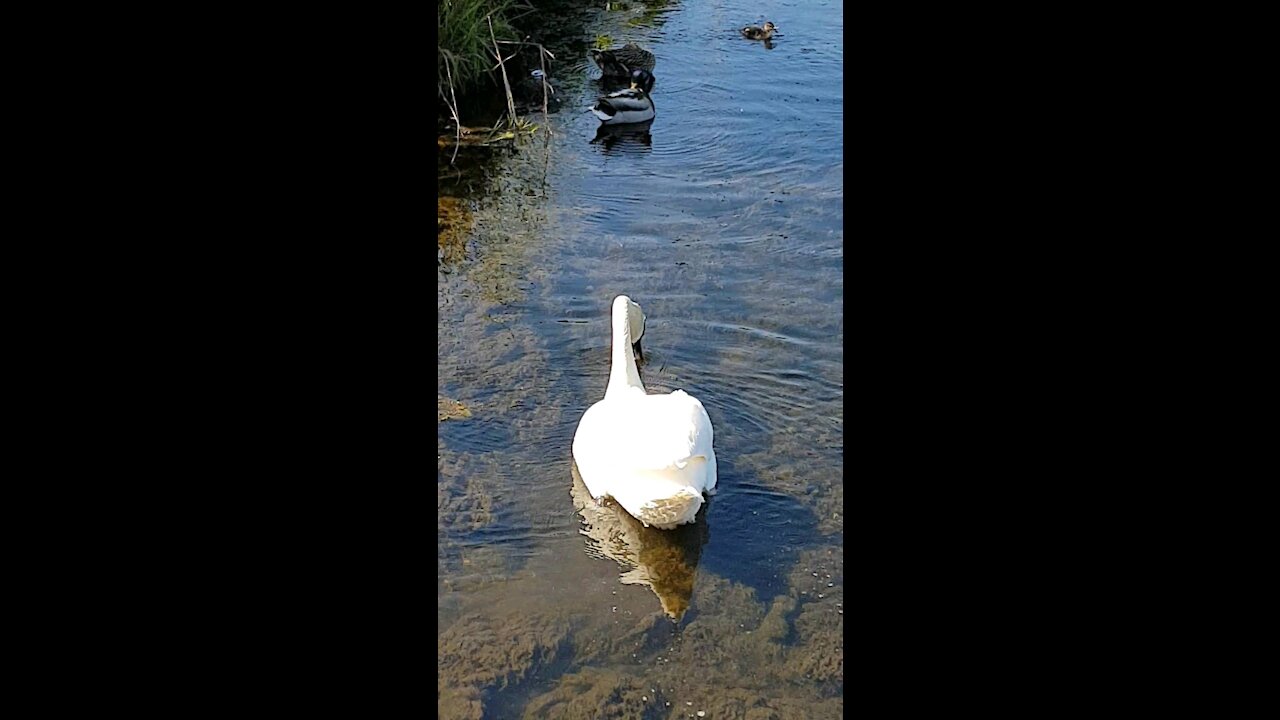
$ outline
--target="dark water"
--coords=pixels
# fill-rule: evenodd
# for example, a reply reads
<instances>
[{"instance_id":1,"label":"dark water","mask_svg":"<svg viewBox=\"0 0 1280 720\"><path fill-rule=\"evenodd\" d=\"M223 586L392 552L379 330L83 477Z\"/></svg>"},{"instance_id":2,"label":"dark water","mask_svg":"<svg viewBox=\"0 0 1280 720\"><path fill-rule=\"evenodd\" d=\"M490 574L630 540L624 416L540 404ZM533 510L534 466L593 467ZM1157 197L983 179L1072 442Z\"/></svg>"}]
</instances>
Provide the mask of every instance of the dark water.
<instances>
[{"instance_id":1,"label":"dark water","mask_svg":"<svg viewBox=\"0 0 1280 720\"><path fill-rule=\"evenodd\" d=\"M438 394L465 405L471 416L441 422L438 440L439 711L446 717L689 717L840 717L843 707L843 11L840 2L736 2L632 3L627 10L568 10L542 27L542 37L558 58L551 71L563 109L510 152L441 175L440 192L461 198L473 221L461 251L443 254L438 273L439 345ZM641 527L617 508L584 502L569 448L581 413L603 396L609 368L609 305L617 293L631 296L648 315L641 375L650 393L682 389L704 402L715 428L720 488L694 525L667 533ZM585 111L601 90L585 49L604 33L617 45L632 41L656 53L655 120L643 131L597 137L598 120ZM782 30L769 47L739 37L738 28L768 19Z\"/></svg>"}]
</instances>

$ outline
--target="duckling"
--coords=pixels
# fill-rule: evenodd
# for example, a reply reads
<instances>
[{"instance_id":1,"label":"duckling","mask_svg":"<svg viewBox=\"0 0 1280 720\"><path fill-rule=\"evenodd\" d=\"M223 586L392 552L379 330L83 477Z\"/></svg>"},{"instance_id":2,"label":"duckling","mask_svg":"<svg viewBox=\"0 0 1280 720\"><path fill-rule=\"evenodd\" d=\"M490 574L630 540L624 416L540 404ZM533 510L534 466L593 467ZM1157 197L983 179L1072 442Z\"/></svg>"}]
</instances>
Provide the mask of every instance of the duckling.
<instances>
[{"instance_id":1,"label":"duckling","mask_svg":"<svg viewBox=\"0 0 1280 720\"><path fill-rule=\"evenodd\" d=\"M772 22L765 22L763 28L754 26L748 26L741 29L741 33L745 38L755 40L769 40L777 29Z\"/></svg>"},{"instance_id":2,"label":"duckling","mask_svg":"<svg viewBox=\"0 0 1280 720\"><path fill-rule=\"evenodd\" d=\"M641 48L633 43L628 43L624 47L611 50L602 50L594 49L590 51L593 62L599 67L605 76L628 78L632 70L639 69L651 72L655 68L656 60L654 54Z\"/></svg>"},{"instance_id":3,"label":"duckling","mask_svg":"<svg viewBox=\"0 0 1280 720\"><path fill-rule=\"evenodd\" d=\"M631 72L631 83L629 88L616 91L600 98L590 109L600 120L603 124L615 124L638 123L651 120L655 117L656 109L650 94L657 79L644 69L636 69Z\"/></svg>"}]
</instances>

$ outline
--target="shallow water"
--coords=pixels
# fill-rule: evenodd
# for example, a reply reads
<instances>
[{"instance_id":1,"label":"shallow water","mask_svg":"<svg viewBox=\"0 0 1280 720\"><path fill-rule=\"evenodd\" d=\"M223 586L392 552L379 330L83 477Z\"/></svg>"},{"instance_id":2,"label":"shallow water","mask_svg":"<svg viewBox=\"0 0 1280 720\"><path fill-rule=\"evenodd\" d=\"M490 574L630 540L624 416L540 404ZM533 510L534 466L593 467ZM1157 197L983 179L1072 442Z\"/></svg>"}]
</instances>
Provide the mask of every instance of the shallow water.
<instances>
[{"instance_id":1,"label":"shallow water","mask_svg":"<svg viewBox=\"0 0 1280 720\"><path fill-rule=\"evenodd\" d=\"M551 74L564 108L549 117L549 128L480 163L460 157L458 170L441 171L440 192L460 198L470 213L470 229L442 250L438 273L440 424L438 434L438 707L444 717L687 717L840 717L843 707L843 11L840 2L738 2L631 4L627 10L566 9L548 15L543 38L557 58ZM618 508L585 500L569 451L577 421L603 395L609 367L609 305L616 294L629 294L647 314L641 377L651 393L683 389L703 401L714 425L720 487L693 525L669 533L642 527ZM585 50L603 33L617 45L632 41L656 53L655 119L647 130L597 138L598 121L585 110L601 90ZM773 19L783 33L767 47L739 36L738 27Z\"/></svg>"}]
</instances>

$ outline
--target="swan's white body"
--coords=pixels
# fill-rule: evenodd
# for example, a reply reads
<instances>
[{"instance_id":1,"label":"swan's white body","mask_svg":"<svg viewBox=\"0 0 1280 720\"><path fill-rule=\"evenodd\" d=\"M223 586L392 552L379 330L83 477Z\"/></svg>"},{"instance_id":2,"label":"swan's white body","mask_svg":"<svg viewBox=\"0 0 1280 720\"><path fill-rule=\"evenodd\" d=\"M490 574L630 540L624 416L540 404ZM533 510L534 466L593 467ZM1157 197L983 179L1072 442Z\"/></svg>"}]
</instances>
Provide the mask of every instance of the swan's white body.
<instances>
[{"instance_id":1,"label":"swan's white body","mask_svg":"<svg viewBox=\"0 0 1280 720\"><path fill-rule=\"evenodd\" d=\"M623 295L614 300L612 316L612 367L604 399L591 406L581 418L573 443L573 455L585 486L594 498L611 497L642 524L666 530L693 521L704 500L703 493L713 493L717 482L712 425L701 402L680 390L667 394L647 394L640 379L631 347L643 332L643 318L639 306Z\"/></svg>"}]
</instances>

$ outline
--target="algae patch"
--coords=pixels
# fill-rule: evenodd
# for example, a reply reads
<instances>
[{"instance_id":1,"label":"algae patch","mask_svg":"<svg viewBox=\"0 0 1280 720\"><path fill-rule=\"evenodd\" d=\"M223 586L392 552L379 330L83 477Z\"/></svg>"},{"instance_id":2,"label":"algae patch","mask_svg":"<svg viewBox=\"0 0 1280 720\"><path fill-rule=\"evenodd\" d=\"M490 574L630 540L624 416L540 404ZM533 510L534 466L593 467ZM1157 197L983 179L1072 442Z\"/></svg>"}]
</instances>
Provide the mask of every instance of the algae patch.
<instances>
[{"instance_id":1,"label":"algae patch","mask_svg":"<svg viewBox=\"0 0 1280 720\"><path fill-rule=\"evenodd\" d=\"M648 688L649 680L611 670L588 667L577 673L563 676L555 689L533 699L526 707L523 717L529 720L537 718L561 718L565 720L595 720L633 718L666 718L669 714L666 697L661 691Z\"/></svg>"},{"instance_id":2,"label":"algae patch","mask_svg":"<svg viewBox=\"0 0 1280 720\"><path fill-rule=\"evenodd\" d=\"M484 706L493 701L493 694L522 682L541 669L551 666L562 654L568 639L569 625L563 618L543 613L508 615L500 618L471 614L463 616L438 637L438 711L442 717L482 717Z\"/></svg>"},{"instance_id":3,"label":"algae patch","mask_svg":"<svg viewBox=\"0 0 1280 720\"><path fill-rule=\"evenodd\" d=\"M471 411L464 405L458 401L438 395L438 421L441 422L458 419L466 419L471 417Z\"/></svg>"},{"instance_id":4,"label":"algae patch","mask_svg":"<svg viewBox=\"0 0 1280 720\"><path fill-rule=\"evenodd\" d=\"M474 220L472 213L464 201L456 197L440 196L438 200L438 264L461 262L465 257L465 244L473 228Z\"/></svg>"}]
</instances>

